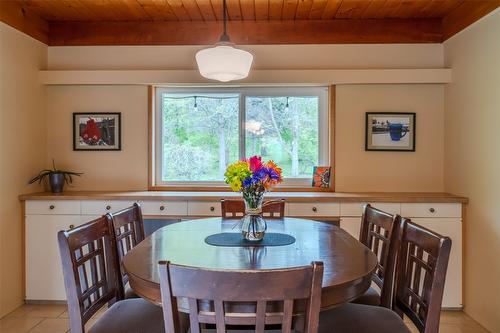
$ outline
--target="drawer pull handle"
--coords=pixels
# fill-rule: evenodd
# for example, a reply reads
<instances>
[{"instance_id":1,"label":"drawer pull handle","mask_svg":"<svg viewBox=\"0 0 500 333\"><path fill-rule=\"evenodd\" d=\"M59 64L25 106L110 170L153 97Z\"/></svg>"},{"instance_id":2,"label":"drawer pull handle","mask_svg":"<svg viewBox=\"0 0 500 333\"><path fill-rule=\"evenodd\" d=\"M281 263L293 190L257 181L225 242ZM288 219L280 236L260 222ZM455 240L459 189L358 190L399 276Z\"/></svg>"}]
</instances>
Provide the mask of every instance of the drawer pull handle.
<instances>
[{"instance_id":1,"label":"drawer pull handle","mask_svg":"<svg viewBox=\"0 0 500 333\"><path fill-rule=\"evenodd\" d=\"M164 207L163 205L159 207L160 211L163 211L165 209L165 205Z\"/></svg>"},{"instance_id":2,"label":"drawer pull handle","mask_svg":"<svg viewBox=\"0 0 500 333\"><path fill-rule=\"evenodd\" d=\"M73 229L75 227L72 223L70 226L69 224L69 229Z\"/></svg>"},{"instance_id":3,"label":"drawer pull handle","mask_svg":"<svg viewBox=\"0 0 500 333\"><path fill-rule=\"evenodd\" d=\"M435 213L435 208L431 207L430 209L429 207L429 211L432 213Z\"/></svg>"},{"instance_id":4,"label":"drawer pull handle","mask_svg":"<svg viewBox=\"0 0 500 333\"><path fill-rule=\"evenodd\" d=\"M315 212L317 212L317 207L312 207L312 211Z\"/></svg>"},{"instance_id":5,"label":"drawer pull handle","mask_svg":"<svg viewBox=\"0 0 500 333\"><path fill-rule=\"evenodd\" d=\"M211 210L212 212L215 211L215 207L211 206L210 208L210 212Z\"/></svg>"},{"instance_id":6,"label":"drawer pull handle","mask_svg":"<svg viewBox=\"0 0 500 333\"><path fill-rule=\"evenodd\" d=\"M50 205L49 208L51 210L52 210L56 207L54 205Z\"/></svg>"},{"instance_id":7,"label":"drawer pull handle","mask_svg":"<svg viewBox=\"0 0 500 333\"><path fill-rule=\"evenodd\" d=\"M108 209L108 212L111 208L111 206L109 205L105 207L107 211Z\"/></svg>"}]
</instances>

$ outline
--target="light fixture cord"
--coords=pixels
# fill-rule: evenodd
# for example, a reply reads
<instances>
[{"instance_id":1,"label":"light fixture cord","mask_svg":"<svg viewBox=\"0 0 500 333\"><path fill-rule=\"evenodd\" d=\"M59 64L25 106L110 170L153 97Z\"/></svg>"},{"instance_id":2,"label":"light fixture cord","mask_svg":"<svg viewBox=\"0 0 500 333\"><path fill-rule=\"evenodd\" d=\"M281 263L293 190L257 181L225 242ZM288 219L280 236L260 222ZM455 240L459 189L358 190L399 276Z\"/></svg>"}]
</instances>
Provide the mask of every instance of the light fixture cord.
<instances>
[{"instance_id":1,"label":"light fixture cord","mask_svg":"<svg viewBox=\"0 0 500 333\"><path fill-rule=\"evenodd\" d=\"M227 9L226 0L223 0L223 33L220 38L220 41L223 42L229 42L230 40L228 35L227 34Z\"/></svg>"}]
</instances>

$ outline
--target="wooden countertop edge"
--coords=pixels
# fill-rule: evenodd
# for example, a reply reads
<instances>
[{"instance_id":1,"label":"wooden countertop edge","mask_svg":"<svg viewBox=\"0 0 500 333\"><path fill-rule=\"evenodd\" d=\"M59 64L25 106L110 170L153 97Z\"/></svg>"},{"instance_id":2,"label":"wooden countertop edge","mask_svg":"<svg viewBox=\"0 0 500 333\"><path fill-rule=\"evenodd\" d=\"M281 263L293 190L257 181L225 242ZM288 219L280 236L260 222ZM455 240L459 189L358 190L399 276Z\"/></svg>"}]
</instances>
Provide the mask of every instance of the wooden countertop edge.
<instances>
[{"instance_id":1,"label":"wooden countertop edge","mask_svg":"<svg viewBox=\"0 0 500 333\"><path fill-rule=\"evenodd\" d=\"M395 203L399 202L422 203L468 203L468 198L447 193L427 192L382 192L376 193L364 192L272 192L267 194L267 198L274 199L284 198L287 202L380 202ZM221 199L233 199L241 197L238 193L230 192L196 192L144 191L118 191L114 192L102 191L79 191L56 194L48 192L44 192L20 195L18 199L22 201L29 200L132 200L143 201L166 200L191 201L217 201Z\"/></svg>"}]
</instances>

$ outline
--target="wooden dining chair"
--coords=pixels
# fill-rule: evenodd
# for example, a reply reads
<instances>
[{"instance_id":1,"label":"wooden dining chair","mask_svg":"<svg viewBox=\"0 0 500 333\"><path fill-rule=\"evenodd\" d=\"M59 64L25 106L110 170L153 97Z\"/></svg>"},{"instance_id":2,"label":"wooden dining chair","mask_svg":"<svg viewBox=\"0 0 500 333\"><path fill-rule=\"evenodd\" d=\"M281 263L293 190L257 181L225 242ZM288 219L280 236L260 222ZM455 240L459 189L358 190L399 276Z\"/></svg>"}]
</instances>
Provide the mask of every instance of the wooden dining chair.
<instances>
[{"instance_id":1,"label":"wooden dining chair","mask_svg":"<svg viewBox=\"0 0 500 333\"><path fill-rule=\"evenodd\" d=\"M63 271L67 300L71 333L85 333L85 325L94 314L106 304L111 305L87 332L91 333L135 333L139 332L158 333L164 333L162 309L140 298L117 301L118 291L118 281L117 277L119 268L113 236L107 215L67 231L59 231L58 236L58 241Z\"/></svg>"},{"instance_id":2,"label":"wooden dining chair","mask_svg":"<svg viewBox=\"0 0 500 333\"><path fill-rule=\"evenodd\" d=\"M255 326L255 333L263 333L266 326L280 324L284 333L290 333L292 328L292 318L295 300L305 300L307 304L305 311L305 333L316 333L318 328L318 321L321 302L321 294L323 270L323 262L314 262L307 266L287 269L265 270L213 270L177 265L167 262L159 262L159 269L161 292L165 324L165 331L173 333L179 333L179 324L172 318L177 318L177 297L187 298L189 306L190 328L190 333L200 333L200 324L215 324L217 333L226 333L226 325L243 326ZM235 302L252 303L254 314L231 311L231 305ZM272 301L282 303L279 310L268 311L267 304ZM199 304L206 301L212 302L212 307L209 311L201 310Z\"/></svg>"},{"instance_id":3,"label":"wooden dining chair","mask_svg":"<svg viewBox=\"0 0 500 333\"><path fill-rule=\"evenodd\" d=\"M441 308L446 274L451 246L451 239L440 235L403 218L402 238L397 260L396 275L396 286L392 310L381 307L350 303L321 314L319 333L340 332L357 332L361 333L372 332L411 332L406 326L402 319L403 314L409 317L421 333L438 333Z\"/></svg>"},{"instance_id":4,"label":"wooden dining chair","mask_svg":"<svg viewBox=\"0 0 500 333\"><path fill-rule=\"evenodd\" d=\"M375 288L370 287L365 294L354 300L353 303L381 306L388 308L392 308L392 299L397 252L399 247L400 241L401 217L398 215L393 215L377 209L368 204L364 206L360 231L359 241L366 246L376 254L378 261L377 267L372 276L372 280L380 290L380 294Z\"/></svg>"},{"instance_id":5,"label":"wooden dining chair","mask_svg":"<svg viewBox=\"0 0 500 333\"><path fill-rule=\"evenodd\" d=\"M145 238L144 225L141 208L139 204L135 203L132 206L115 213L109 214L110 227L114 234L119 262L119 299L135 298L138 297L129 286L128 277L122 265L123 256L133 248Z\"/></svg>"},{"instance_id":6,"label":"wooden dining chair","mask_svg":"<svg viewBox=\"0 0 500 333\"><path fill-rule=\"evenodd\" d=\"M243 217L245 213L245 204L243 200L231 200L221 199L221 212L223 218L236 218ZM284 217L285 213L285 199L279 199L281 200L264 202L263 209L263 217L271 219L280 219Z\"/></svg>"}]
</instances>

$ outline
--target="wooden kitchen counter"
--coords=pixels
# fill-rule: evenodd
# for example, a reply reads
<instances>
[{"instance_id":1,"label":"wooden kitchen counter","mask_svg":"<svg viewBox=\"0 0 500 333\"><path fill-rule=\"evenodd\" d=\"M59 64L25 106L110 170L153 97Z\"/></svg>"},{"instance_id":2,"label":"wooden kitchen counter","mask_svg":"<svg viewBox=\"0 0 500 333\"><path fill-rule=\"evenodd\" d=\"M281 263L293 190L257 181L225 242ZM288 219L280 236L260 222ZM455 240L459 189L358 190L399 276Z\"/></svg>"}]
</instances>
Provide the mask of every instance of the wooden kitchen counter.
<instances>
[{"instance_id":1,"label":"wooden kitchen counter","mask_svg":"<svg viewBox=\"0 0 500 333\"><path fill-rule=\"evenodd\" d=\"M468 198L447 193L427 192L271 192L265 195L267 199L276 199L283 198L289 202L380 202L451 203L468 203ZM240 198L241 194L233 192L170 191L70 191L59 194L44 192L20 195L18 199L23 200L135 200L139 201L158 200L180 200L211 201L223 199Z\"/></svg>"}]
</instances>

